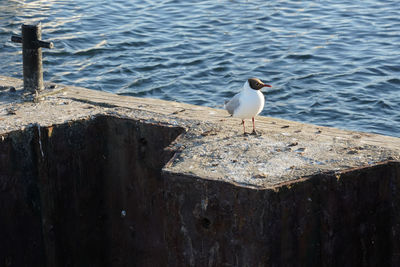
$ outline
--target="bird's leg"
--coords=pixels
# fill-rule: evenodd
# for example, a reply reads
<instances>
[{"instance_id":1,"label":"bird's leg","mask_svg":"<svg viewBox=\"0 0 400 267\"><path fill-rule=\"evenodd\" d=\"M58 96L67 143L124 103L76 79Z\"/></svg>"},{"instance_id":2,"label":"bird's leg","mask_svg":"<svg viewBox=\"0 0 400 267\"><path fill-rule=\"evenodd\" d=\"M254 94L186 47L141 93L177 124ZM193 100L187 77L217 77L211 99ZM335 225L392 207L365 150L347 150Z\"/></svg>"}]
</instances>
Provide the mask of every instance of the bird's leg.
<instances>
[{"instance_id":1,"label":"bird's leg","mask_svg":"<svg viewBox=\"0 0 400 267\"><path fill-rule=\"evenodd\" d=\"M258 134L257 133L255 129L255 119L256 118L252 117L253 129L252 134L254 135Z\"/></svg>"},{"instance_id":2,"label":"bird's leg","mask_svg":"<svg viewBox=\"0 0 400 267\"><path fill-rule=\"evenodd\" d=\"M242 120L243 130L244 131L244 135L246 135L245 126L245 122L246 121Z\"/></svg>"}]
</instances>

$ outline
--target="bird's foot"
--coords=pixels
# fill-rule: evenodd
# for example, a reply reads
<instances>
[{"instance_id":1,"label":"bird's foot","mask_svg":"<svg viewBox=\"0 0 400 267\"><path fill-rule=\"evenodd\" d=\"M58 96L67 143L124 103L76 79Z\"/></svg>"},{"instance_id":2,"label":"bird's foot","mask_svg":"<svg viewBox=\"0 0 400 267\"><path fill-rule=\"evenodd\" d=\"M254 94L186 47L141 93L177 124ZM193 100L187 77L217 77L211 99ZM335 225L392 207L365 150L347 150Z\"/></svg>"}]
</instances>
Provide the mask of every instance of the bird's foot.
<instances>
[{"instance_id":1,"label":"bird's foot","mask_svg":"<svg viewBox=\"0 0 400 267\"><path fill-rule=\"evenodd\" d=\"M252 135L260 136L261 134L255 130L253 130L251 134Z\"/></svg>"},{"instance_id":2,"label":"bird's foot","mask_svg":"<svg viewBox=\"0 0 400 267\"><path fill-rule=\"evenodd\" d=\"M244 136L249 136L249 133L248 132L244 132L243 135Z\"/></svg>"}]
</instances>

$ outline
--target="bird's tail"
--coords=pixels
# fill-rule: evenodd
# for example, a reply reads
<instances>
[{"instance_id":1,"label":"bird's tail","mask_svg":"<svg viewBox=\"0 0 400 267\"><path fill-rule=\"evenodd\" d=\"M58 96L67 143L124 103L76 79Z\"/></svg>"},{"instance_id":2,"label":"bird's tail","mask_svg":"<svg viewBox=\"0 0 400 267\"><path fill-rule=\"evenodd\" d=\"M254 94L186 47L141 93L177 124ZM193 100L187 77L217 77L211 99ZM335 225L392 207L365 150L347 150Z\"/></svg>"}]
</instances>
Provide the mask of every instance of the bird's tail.
<instances>
[{"instance_id":1,"label":"bird's tail","mask_svg":"<svg viewBox=\"0 0 400 267\"><path fill-rule=\"evenodd\" d=\"M225 100L223 105L219 105L221 106L225 109L226 109L226 105L229 101L230 100Z\"/></svg>"},{"instance_id":2,"label":"bird's tail","mask_svg":"<svg viewBox=\"0 0 400 267\"><path fill-rule=\"evenodd\" d=\"M221 109L226 109L226 105L228 101L225 101L224 104L215 105L214 108Z\"/></svg>"}]
</instances>

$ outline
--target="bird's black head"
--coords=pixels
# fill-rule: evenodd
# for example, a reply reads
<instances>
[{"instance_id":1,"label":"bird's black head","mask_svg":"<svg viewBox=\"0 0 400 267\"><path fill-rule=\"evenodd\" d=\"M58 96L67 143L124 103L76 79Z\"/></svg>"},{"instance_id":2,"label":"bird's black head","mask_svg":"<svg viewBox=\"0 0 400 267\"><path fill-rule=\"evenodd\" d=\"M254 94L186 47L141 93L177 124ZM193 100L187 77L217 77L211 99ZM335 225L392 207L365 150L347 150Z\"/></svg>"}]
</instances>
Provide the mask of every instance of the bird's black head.
<instances>
[{"instance_id":1,"label":"bird's black head","mask_svg":"<svg viewBox=\"0 0 400 267\"><path fill-rule=\"evenodd\" d=\"M249 81L248 82L250 87L251 88L255 90L259 90L263 88L264 87L272 87L271 85L265 84L259 79L257 78L251 78L247 80Z\"/></svg>"}]
</instances>

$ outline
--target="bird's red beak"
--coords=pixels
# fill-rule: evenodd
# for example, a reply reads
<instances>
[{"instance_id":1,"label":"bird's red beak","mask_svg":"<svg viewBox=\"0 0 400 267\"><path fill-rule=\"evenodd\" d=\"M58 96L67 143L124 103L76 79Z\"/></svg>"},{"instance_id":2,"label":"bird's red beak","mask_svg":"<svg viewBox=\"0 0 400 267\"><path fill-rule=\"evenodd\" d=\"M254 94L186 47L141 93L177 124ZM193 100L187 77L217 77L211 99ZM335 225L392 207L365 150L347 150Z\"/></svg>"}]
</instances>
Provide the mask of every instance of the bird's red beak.
<instances>
[{"instance_id":1,"label":"bird's red beak","mask_svg":"<svg viewBox=\"0 0 400 267\"><path fill-rule=\"evenodd\" d=\"M267 84L263 84L263 87L272 87L272 86Z\"/></svg>"}]
</instances>

